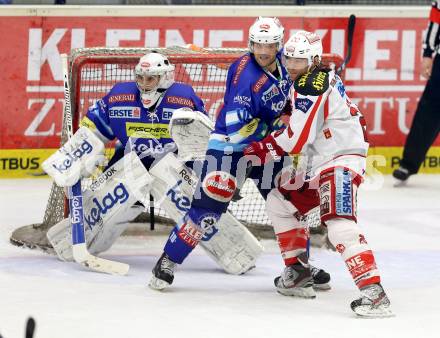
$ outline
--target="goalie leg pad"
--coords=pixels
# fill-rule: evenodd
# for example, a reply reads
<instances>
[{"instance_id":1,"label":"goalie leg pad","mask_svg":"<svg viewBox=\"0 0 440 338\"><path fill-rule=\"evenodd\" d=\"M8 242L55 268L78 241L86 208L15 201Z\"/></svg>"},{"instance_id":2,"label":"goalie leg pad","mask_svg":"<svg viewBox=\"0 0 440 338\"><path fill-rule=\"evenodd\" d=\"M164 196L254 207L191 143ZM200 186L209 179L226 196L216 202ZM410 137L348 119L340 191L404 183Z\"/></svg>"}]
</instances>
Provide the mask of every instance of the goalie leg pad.
<instances>
[{"instance_id":1,"label":"goalie leg pad","mask_svg":"<svg viewBox=\"0 0 440 338\"><path fill-rule=\"evenodd\" d=\"M146 202L149 198L149 187L153 179L134 152L128 154L100 175L83 193L84 217L87 247L91 253L95 254L107 250L127 227L129 221L135 218L143 209L139 206L133 206L138 201ZM47 236L61 260L72 260L72 249L71 228L68 219L64 219L48 231Z\"/></svg>"},{"instance_id":2,"label":"goalie leg pad","mask_svg":"<svg viewBox=\"0 0 440 338\"><path fill-rule=\"evenodd\" d=\"M244 225L234 218L230 213L226 212L220 218L217 223L202 233L202 240L200 244L207 253L227 272L233 274L242 274L255 266L255 262L257 258L263 251L263 247ZM184 215L189 211L192 197L194 193L198 180L194 172L177 159L176 155L170 153L152 167L150 172L155 179L151 187L151 193L176 223L183 224L182 220ZM176 226L170 236L170 240L177 236L180 227Z\"/></svg>"}]
</instances>

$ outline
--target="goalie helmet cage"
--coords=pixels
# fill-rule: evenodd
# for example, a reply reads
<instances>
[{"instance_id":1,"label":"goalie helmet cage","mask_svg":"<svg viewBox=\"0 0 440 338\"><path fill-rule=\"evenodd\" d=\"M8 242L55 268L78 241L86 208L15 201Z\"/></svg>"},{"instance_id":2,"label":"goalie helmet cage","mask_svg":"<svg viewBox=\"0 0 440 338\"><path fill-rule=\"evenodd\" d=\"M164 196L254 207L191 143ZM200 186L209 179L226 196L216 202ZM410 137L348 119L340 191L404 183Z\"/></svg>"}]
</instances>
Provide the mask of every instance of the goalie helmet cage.
<instances>
[{"instance_id":1,"label":"goalie helmet cage","mask_svg":"<svg viewBox=\"0 0 440 338\"><path fill-rule=\"evenodd\" d=\"M140 57L149 52L155 51L165 54L175 66L175 81L191 84L197 95L202 98L210 118L214 120L222 105L228 66L248 50L233 48L201 48L191 45L187 47L147 48L82 48L72 50L69 57L69 77L71 88L71 103L74 129L77 129L81 118L85 116L87 109L106 94L117 82L134 81L134 68ZM51 250L45 235L49 228L64 218L67 214L64 190L53 183L42 223L22 227L13 232L10 239L13 244L39 248ZM231 202L229 210L236 218L248 226L251 231L260 236L264 236L265 231L274 234L269 227L270 222L265 213L263 200L251 179L247 181L241 191L242 199L236 202ZM324 54L322 59L324 65L335 68L342 64L342 57L335 54ZM156 221L164 223L174 223L159 206L155 206ZM62 123L61 144L66 141L67 137L66 121ZM146 222L150 219L149 214L142 214L141 219ZM107 156L111 157L111 150L107 150Z\"/></svg>"}]
</instances>

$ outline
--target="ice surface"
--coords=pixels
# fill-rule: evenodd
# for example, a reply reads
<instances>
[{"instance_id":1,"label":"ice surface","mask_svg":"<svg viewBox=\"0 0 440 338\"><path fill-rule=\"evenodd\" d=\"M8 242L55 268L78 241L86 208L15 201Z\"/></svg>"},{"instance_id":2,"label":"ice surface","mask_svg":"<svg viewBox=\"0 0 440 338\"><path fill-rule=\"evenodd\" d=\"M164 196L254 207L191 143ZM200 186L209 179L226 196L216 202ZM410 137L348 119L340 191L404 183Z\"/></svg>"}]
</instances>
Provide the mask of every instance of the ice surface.
<instances>
[{"instance_id":1,"label":"ice surface","mask_svg":"<svg viewBox=\"0 0 440 338\"><path fill-rule=\"evenodd\" d=\"M173 287L162 293L146 288L150 272L161 251L166 238L162 236L128 237L121 238L110 251L102 256L128 263L132 266L128 276L119 277L90 272L73 263L64 263L44 253L15 247L8 243L9 235L16 227L41 221L49 192L50 182L44 179L26 180L0 180L0 332L4 338L23 337L26 318L31 315L37 320L36 338L190 337L201 338L254 337L329 337L372 338L376 337L423 338L439 337L437 321L440 316L440 176L422 175L411 178L407 187L393 188L391 178L386 177L383 187L374 189L374 183L361 190L359 198L359 218L367 239L375 251L384 286L389 294L396 318L367 320L355 318L348 305L358 294L344 265L338 254L323 250L313 250L314 263L332 274L332 291L319 293L316 299L308 300L281 296L274 291L273 279L283 268L275 241L265 240L266 253L258 261L257 268L243 276L232 276L224 273L198 248L178 270Z\"/></svg>"}]
</instances>

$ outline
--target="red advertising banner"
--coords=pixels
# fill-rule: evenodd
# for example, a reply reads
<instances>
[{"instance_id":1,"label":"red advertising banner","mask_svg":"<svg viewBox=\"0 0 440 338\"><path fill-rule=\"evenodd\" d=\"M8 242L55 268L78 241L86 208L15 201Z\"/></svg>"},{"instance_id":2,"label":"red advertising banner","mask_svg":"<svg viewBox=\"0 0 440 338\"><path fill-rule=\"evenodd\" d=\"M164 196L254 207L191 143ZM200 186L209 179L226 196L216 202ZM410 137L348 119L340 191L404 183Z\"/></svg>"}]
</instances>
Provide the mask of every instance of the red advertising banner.
<instances>
[{"instance_id":1,"label":"red advertising banner","mask_svg":"<svg viewBox=\"0 0 440 338\"><path fill-rule=\"evenodd\" d=\"M0 24L0 35L3 39L0 54L0 66L1 80L0 101L3 107L0 116L0 149L57 148L59 143L63 97L60 53L67 53L72 48L98 46L151 47L193 44L203 47L245 47L247 43L248 28L256 18L250 17L104 17L2 17ZM366 117L371 146L402 146L409 128L416 105L425 83L420 74L421 46L428 19L416 18L358 18L354 39L353 56L346 73L345 87ZM286 39L297 29L316 31L323 38L324 52L344 55L347 18L294 18L280 17L281 21L286 29Z\"/></svg>"}]
</instances>

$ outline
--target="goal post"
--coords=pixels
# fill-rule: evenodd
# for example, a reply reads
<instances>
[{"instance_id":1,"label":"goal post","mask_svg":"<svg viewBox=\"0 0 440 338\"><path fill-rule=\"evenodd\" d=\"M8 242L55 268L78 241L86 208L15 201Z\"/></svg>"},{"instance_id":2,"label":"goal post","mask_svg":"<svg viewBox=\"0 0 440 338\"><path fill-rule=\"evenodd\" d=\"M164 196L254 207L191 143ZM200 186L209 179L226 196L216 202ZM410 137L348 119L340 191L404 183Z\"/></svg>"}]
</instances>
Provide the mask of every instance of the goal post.
<instances>
[{"instance_id":1,"label":"goal post","mask_svg":"<svg viewBox=\"0 0 440 338\"><path fill-rule=\"evenodd\" d=\"M165 54L175 66L175 81L186 83L192 86L197 94L203 101L210 118L214 121L223 101L228 66L248 50L244 49L228 48L200 48L193 46L188 47L146 48L82 48L72 50L69 56L69 70L71 90L71 102L74 128L78 128L80 120L85 116L89 107L105 95L117 82L134 81L134 68L140 57L153 50ZM63 189L53 184L51 190L42 223L30 225L19 228L13 232L10 239L13 244L32 248L37 247L51 251L50 245L46 238L46 233L49 228L67 216L67 205ZM236 218L248 226L250 230L264 236L264 233L274 234L269 228L270 222L266 215L264 208L264 201L252 181L248 179L240 194L244 197L236 202L231 202L229 210ZM336 68L342 64L343 60L341 56L334 54L324 54L322 59L326 66ZM159 206L154 208L157 221L173 223ZM61 143L66 142L66 121L62 122ZM106 153L109 158L113 152L111 144ZM150 216L144 214L141 219L148 221Z\"/></svg>"}]
</instances>

